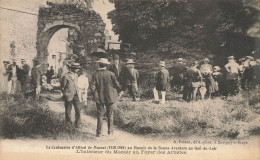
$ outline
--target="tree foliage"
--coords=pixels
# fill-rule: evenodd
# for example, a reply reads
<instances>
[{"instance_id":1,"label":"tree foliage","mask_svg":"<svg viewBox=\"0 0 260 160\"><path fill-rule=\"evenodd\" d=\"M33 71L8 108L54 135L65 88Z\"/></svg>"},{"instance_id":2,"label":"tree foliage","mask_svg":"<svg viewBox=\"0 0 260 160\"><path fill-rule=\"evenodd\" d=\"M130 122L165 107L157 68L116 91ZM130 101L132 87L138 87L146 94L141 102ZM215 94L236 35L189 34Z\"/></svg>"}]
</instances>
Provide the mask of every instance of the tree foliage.
<instances>
[{"instance_id":1,"label":"tree foliage","mask_svg":"<svg viewBox=\"0 0 260 160\"><path fill-rule=\"evenodd\" d=\"M178 53L190 55L191 54L227 54L240 55L247 54L254 49L254 40L246 35L247 30L254 24L257 18L257 11L256 9L244 6L242 0L158 0L110 0L115 6L115 10L108 13L108 16L111 20L113 25L113 31L119 35L120 40L126 43L131 43L136 49L145 51L150 50L154 50L158 53L164 52L174 54Z\"/></svg>"}]
</instances>

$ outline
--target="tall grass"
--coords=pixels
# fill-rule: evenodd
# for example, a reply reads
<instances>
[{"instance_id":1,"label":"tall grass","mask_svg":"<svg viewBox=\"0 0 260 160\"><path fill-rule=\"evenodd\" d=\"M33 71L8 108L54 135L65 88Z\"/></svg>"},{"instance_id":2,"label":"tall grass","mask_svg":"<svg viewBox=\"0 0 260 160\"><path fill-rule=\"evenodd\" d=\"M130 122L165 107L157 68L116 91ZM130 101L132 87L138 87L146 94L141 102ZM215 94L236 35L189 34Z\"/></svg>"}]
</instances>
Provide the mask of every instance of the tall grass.
<instances>
[{"instance_id":1,"label":"tall grass","mask_svg":"<svg viewBox=\"0 0 260 160\"><path fill-rule=\"evenodd\" d=\"M245 95L239 95L234 97L230 97L226 99L217 98L208 100L189 103L175 100L169 100L164 106L160 104L156 104L151 100L146 100L142 102L132 102L129 98L125 97L119 102L117 108L115 108L115 124L124 129L133 133L140 134L159 135L170 136L168 135L183 136L198 135L210 137L215 137L215 136L236 138L248 136L252 134L260 134L260 123L259 125L260 118L259 114L250 103L259 103L259 97L254 95L259 92L259 90ZM96 109L94 104L90 104L86 114L94 115Z\"/></svg>"},{"instance_id":2,"label":"tall grass","mask_svg":"<svg viewBox=\"0 0 260 160\"><path fill-rule=\"evenodd\" d=\"M32 137L30 138L47 138L76 139L80 138L89 139L90 135L83 134L76 130L75 127L66 125L64 119L64 114L59 114L51 111L46 103L42 100L39 102L33 102L32 98L25 98L20 94L12 95L2 94L0 97L0 136L3 138Z\"/></svg>"}]
</instances>

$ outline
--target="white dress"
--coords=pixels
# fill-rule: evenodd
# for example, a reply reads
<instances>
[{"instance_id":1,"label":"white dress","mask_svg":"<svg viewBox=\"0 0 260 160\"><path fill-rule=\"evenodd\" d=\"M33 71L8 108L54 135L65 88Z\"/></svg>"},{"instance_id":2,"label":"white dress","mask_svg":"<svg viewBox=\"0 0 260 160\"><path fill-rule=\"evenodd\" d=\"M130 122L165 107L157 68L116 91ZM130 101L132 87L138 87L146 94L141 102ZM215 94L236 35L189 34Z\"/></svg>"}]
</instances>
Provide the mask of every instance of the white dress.
<instances>
[{"instance_id":1,"label":"white dress","mask_svg":"<svg viewBox=\"0 0 260 160\"><path fill-rule=\"evenodd\" d=\"M1 66L0 71L0 88L1 86L0 91L1 93L9 91L8 90L8 73L7 75L6 70L4 66Z\"/></svg>"},{"instance_id":2,"label":"white dress","mask_svg":"<svg viewBox=\"0 0 260 160\"><path fill-rule=\"evenodd\" d=\"M87 77L83 75L82 75L78 77L78 82L79 94L79 98L80 102L83 102L86 106L87 104L87 91L89 86L89 82Z\"/></svg>"}]
</instances>

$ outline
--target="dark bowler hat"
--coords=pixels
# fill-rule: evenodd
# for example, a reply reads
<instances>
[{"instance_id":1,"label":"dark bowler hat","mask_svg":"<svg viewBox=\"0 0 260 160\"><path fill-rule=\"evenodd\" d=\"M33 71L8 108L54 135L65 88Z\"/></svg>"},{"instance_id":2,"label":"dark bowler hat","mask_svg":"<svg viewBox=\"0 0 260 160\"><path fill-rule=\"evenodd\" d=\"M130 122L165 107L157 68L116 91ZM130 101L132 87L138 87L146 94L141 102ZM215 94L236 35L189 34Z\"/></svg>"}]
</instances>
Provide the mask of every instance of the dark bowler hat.
<instances>
[{"instance_id":1,"label":"dark bowler hat","mask_svg":"<svg viewBox=\"0 0 260 160\"><path fill-rule=\"evenodd\" d=\"M41 64L42 63L38 60L34 60L34 64L37 65Z\"/></svg>"},{"instance_id":2,"label":"dark bowler hat","mask_svg":"<svg viewBox=\"0 0 260 160\"><path fill-rule=\"evenodd\" d=\"M4 60L3 63L10 64L10 61L8 61Z\"/></svg>"}]
</instances>

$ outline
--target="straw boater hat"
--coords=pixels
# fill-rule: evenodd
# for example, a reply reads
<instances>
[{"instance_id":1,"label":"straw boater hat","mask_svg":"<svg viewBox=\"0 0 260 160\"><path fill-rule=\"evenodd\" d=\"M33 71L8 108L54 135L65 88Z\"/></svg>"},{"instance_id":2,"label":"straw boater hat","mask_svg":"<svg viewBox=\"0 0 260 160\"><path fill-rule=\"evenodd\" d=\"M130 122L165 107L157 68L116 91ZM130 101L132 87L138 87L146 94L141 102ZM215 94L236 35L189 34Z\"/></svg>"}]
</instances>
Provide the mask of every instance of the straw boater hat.
<instances>
[{"instance_id":1,"label":"straw boater hat","mask_svg":"<svg viewBox=\"0 0 260 160\"><path fill-rule=\"evenodd\" d=\"M127 64L134 64L136 63L132 60L134 59L128 59L126 63Z\"/></svg>"},{"instance_id":2,"label":"straw boater hat","mask_svg":"<svg viewBox=\"0 0 260 160\"><path fill-rule=\"evenodd\" d=\"M25 59L21 59L21 62L25 62L26 60Z\"/></svg>"},{"instance_id":3,"label":"straw boater hat","mask_svg":"<svg viewBox=\"0 0 260 160\"><path fill-rule=\"evenodd\" d=\"M254 60L255 59L251 56L246 56L246 59Z\"/></svg>"},{"instance_id":4,"label":"straw boater hat","mask_svg":"<svg viewBox=\"0 0 260 160\"><path fill-rule=\"evenodd\" d=\"M75 69L80 69L81 68L79 63L73 62L72 62L69 67Z\"/></svg>"},{"instance_id":5,"label":"straw boater hat","mask_svg":"<svg viewBox=\"0 0 260 160\"><path fill-rule=\"evenodd\" d=\"M208 62L209 62L209 59L208 58L204 58L203 61Z\"/></svg>"},{"instance_id":6,"label":"straw boater hat","mask_svg":"<svg viewBox=\"0 0 260 160\"><path fill-rule=\"evenodd\" d=\"M107 58L99 58L101 59L97 61L98 63L107 64L107 65L110 64L110 63Z\"/></svg>"},{"instance_id":7,"label":"straw boater hat","mask_svg":"<svg viewBox=\"0 0 260 160\"><path fill-rule=\"evenodd\" d=\"M160 61L159 65L163 67L167 66L165 65L165 61Z\"/></svg>"},{"instance_id":8,"label":"straw boater hat","mask_svg":"<svg viewBox=\"0 0 260 160\"><path fill-rule=\"evenodd\" d=\"M177 62L183 62L184 59L183 58L179 58L178 57Z\"/></svg>"},{"instance_id":9,"label":"straw boater hat","mask_svg":"<svg viewBox=\"0 0 260 160\"><path fill-rule=\"evenodd\" d=\"M236 57L232 56L229 56L228 59L234 59Z\"/></svg>"},{"instance_id":10,"label":"straw boater hat","mask_svg":"<svg viewBox=\"0 0 260 160\"><path fill-rule=\"evenodd\" d=\"M14 57L12 60L13 62L17 62L17 61Z\"/></svg>"},{"instance_id":11,"label":"straw boater hat","mask_svg":"<svg viewBox=\"0 0 260 160\"><path fill-rule=\"evenodd\" d=\"M242 58L240 58L239 61L242 62L246 60L246 58L244 57Z\"/></svg>"},{"instance_id":12,"label":"straw boater hat","mask_svg":"<svg viewBox=\"0 0 260 160\"><path fill-rule=\"evenodd\" d=\"M254 66L258 64L257 63L256 61L250 61L249 64L250 66Z\"/></svg>"}]
</instances>

